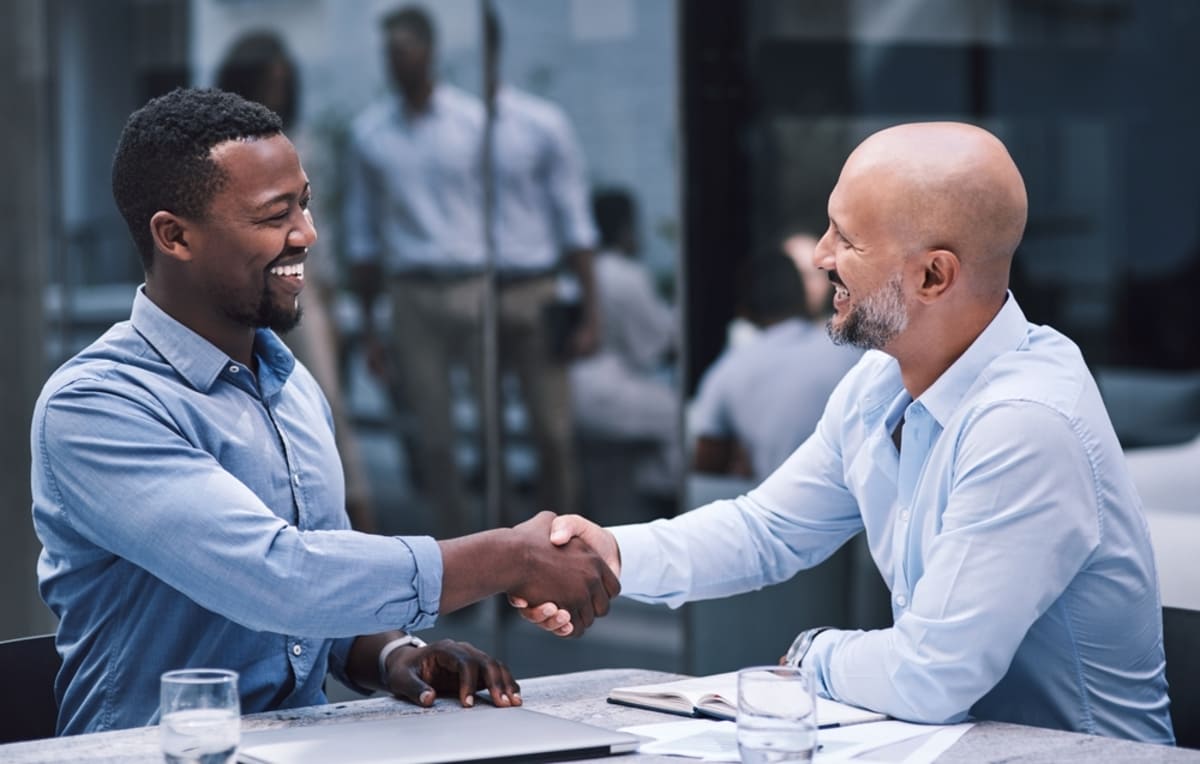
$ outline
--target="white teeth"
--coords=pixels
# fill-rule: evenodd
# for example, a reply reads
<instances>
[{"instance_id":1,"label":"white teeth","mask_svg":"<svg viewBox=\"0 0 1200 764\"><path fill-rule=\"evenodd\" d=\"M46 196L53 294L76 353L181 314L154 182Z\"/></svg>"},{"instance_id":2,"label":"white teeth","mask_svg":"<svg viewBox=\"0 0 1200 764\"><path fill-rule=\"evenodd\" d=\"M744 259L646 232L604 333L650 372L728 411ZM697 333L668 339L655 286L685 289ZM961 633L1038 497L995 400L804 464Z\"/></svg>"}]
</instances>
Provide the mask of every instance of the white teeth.
<instances>
[{"instance_id":1,"label":"white teeth","mask_svg":"<svg viewBox=\"0 0 1200 764\"><path fill-rule=\"evenodd\" d=\"M279 276L290 276L303 278L304 272L304 263L292 264L294 265L277 266L270 269L271 274Z\"/></svg>"},{"instance_id":2,"label":"white teeth","mask_svg":"<svg viewBox=\"0 0 1200 764\"><path fill-rule=\"evenodd\" d=\"M848 290L844 287L839 285L835 285L835 296L839 299L844 299L848 298Z\"/></svg>"}]
</instances>

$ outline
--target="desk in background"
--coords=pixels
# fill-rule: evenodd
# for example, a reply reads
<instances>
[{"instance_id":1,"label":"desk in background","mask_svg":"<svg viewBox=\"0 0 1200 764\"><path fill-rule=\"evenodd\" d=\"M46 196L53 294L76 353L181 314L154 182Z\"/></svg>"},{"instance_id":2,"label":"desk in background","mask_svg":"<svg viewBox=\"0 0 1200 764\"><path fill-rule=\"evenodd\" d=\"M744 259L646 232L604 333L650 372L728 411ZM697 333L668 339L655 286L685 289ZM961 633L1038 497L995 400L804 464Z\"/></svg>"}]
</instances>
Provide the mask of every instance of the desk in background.
<instances>
[{"instance_id":1,"label":"desk in background","mask_svg":"<svg viewBox=\"0 0 1200 764\"><path fill-rule=\"evenodd\" d=\"M987 762L1200 762L1200 752L986 721L975 726L937 761L949 764ZM534 678L521 681L524 704L534 710L610 728L669 721L676 717L659 713L609 704L604 700L611 687L661 682L680 677L672 674L636 669L608 669ZM12 744L0 747L0 760L8 764L28 764L32 762L162 762L157 726ZM243 716L242 731L325 723L335 720L362 720L414 714L467 713L455 701L439 700L431 710L388 698L378 697L356 701ZM614 762L658 762L679 764L687 759L634 754L610 759Z\"/></svg>"}]
</instances>

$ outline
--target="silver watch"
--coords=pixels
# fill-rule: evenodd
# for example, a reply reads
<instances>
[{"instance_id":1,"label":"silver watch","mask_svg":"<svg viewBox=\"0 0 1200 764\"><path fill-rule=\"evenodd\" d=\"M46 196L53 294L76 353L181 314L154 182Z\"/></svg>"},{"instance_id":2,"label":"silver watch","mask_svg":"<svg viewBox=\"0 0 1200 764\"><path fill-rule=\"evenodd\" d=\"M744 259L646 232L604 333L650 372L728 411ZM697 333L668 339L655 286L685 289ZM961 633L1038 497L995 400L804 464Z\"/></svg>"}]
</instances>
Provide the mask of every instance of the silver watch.
<instances>
[{"instance_id":1,"label":"silver watch","mask_svg":"<svg viewBox=\"0 0 1200 764\"><path fill-rule=\"evenodd\" d=\"M799 667L809 651L816 636L822 632L833 628L826 626L808 629L803 631L794 639L785 656L784 664L793 667Z\"/></svg>"}]
</instances>

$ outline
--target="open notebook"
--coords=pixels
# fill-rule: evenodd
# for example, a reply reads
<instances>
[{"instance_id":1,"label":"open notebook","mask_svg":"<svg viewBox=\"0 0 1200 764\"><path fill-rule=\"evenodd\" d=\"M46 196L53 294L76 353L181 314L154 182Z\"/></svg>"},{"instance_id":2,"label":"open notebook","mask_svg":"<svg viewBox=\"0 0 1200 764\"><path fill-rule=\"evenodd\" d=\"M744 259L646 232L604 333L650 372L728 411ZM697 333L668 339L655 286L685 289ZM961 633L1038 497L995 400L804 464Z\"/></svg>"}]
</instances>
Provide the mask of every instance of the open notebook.
<instances>
[{"instance_id":1,"label":"open notebook","mask_svg":"<svg viewBox=\"0 0 1200 764\"><path fill-rule=\"evenodd\" d=\"M737 672L680 680L665 683L611 689L607 698L608 702L689 716L703 716L728 720L736 720ZM886 715L818 697L817 702L817 726L824 728L842 726L886 719Z\"/></svg>"}]
</instances>

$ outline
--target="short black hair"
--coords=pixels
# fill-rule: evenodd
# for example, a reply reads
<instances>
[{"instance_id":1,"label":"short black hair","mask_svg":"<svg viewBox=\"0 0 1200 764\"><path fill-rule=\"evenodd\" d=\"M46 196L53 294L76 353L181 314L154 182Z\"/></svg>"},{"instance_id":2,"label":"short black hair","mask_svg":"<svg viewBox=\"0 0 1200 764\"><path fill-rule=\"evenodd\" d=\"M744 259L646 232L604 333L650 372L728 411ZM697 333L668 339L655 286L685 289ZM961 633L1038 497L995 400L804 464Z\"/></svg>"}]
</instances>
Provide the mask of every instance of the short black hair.
<instances>
[{"instance_id":1,"label":"short black hair","mask_svg":"<svg viewBox=\"0 0 1200 764\"><path fill-rule=\"evenodd\" d=\"M386 32L398 28L406 29L411 32L430 48L435 46L436 37L434 25L430 16L424 8L415 5L404 7L391 11L382 18L381 25Z\"/></svg>"},{"instance_id":2,"label":"short black hair","mask_svg":"<svg viewBox=\"0 0 1200 764\"><path fill-rule=\"evenodd\" d=\"M216 87L225 91L235 93L249 100L267 105L279 115L285 131L293 124L298 112L299 92L296 66L282 39L273 32L261 30L249 32L240 37L232 44L219 67L216 79ZM267 104L266 97L267 75L275 64L283 64L287 71L287 82L282 104Z\"/></svg>"},{"instance_id":3,"label":"short black hair","mask_svg":"<svg viewBox=\"0 0 1200 764\"><path fill-rule=\"evenodd\" d=\"M210 155L212 147L230 140L271 136L283 132L280 117L260 104L251 102L238 95L215 89L178 88L150 101L130 116L120 136L112 166L112 190L116 205L124 218L147 271L153 266L154 245L150 231L150 219L159 210L197 219L203 218L213 197L228 179Z\"/></svg>"},{"instance_id":4,"label":"short black hair","mask_svg":"<svg viewBox=\"0 0 1200 764\"><path fill-rule=\"evenodd\" d=\"M739 306L749 320L761 326L787 318L806 315L806 297L801 276L793 261L778 249L769 248L758 253L742 263L738 275Z\"/></svg>"},{"instance_id":5,"label":"short black hair","mask_svg":"<svg viewBox=\"0 0 1200 764\"><path fill-rule=\"evenodd\" d=\"M606 188L594 190L591 200L593 216L599 232L601 246L607 248L618 247L624 229L634 225L635 208L632 195L626 190L621 188Z\"/></svg>"}]
</instances>

